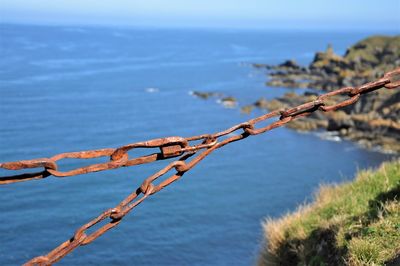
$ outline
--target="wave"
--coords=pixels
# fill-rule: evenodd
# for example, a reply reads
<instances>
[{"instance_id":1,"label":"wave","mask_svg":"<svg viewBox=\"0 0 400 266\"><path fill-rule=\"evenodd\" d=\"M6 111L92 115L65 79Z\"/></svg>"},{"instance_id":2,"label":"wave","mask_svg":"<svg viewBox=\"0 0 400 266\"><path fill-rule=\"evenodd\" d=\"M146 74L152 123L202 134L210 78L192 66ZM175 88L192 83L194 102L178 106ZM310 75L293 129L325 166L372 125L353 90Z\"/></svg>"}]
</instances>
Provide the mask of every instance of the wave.
<instances>
[{"instance_id":1,"label":"wave","mask_svg":"<svg viewBox=\"0 0 400 266\"><path fill-rule=\"evenodd\" d=\"M342 138L340 137L338 132L332 131L327 131L325 132L321 132L315 133L317 136L324 140L334 141L335 142L341 142L342 140Z\"/></svg>"},{"instance_id":2,"label":"wave","mask_svg":"<svg viewBox=\"0 0 400 266\"><path fill-rule=\"evenodd\" d=\"M147 88L144 90L148 93L155 93L159 92L159 89L158 88L154 88L150 87L152 88Z\"/></svg>"},{"instance_id":3,"label":"wave","mask_svg":"<svg viewBox=\"0 0 400 266\"><path fill-rule=\"evenodd\" d=\"M126 58L128 57L105 58L94 58L72 59L68 58L43 60L30 62L31 66L32 65L48 68L61 68L79 66L85 66L93 64L98 64L105 63L103 64L116 63L120 63L141 62L145 62L157 60L161 59L164 56L149 56L147 57L132 57Z\"/></svg>"},{"instance_id":4,"label":"wave","mask_svg":"<svg viewBox=\"0 0 400 266\"><path fill-rule=\"evenodd\" d=\"M69 28L64 28L63 31L68 32L84 33L85 33L88 31L82 28L74 27L67 27Z\"/></svg>"},{"instance_id":5,"label":"wave","mask_svg":"<svg viewBox=\"0 0 400 266\"><path fill-rule=\"evenodd\" d=\"M203 61L192 61L190 62L180 62L156 63L152 64L132 65L119 66L113 67L101 68L90 70L83 70L67 72L61 72L44 75L39 75L26 77L21 79L5 80L0 80L0 85L15 85L26 84L35 82L50 81L55 81L59 80L72 79L104 73L110 73L128 71L134 71L150 69L165 68L173 67L190 66L200 66L206 63Z\"/></svg>"},{"instance_id":6,"label":"wave","mask_svg":"<svg viewBox=\"0 0 400 266\"><path fill-rule=\"evenodd\" d=\"M113 32L112 35L113 36L117 38L130 39L132 38L132 34L128 34L119 32Z\"/></svg>"}]
</instances>

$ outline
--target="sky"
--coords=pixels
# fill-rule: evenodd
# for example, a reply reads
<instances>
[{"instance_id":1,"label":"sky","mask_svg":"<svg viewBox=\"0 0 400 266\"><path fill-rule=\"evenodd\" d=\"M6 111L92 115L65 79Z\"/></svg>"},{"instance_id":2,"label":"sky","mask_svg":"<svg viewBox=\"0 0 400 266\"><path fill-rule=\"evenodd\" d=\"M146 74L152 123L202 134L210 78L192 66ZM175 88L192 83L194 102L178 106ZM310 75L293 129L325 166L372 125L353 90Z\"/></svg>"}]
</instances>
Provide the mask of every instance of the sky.
<instances>
[{"instance_id":1,"label":"sky","mask_svg":"<svg viewBox=\"0 0 400 266\"><path fill-rule=\"evenodd\" d=\"M105 25L165 27L244 28L255 28L278 29L282 28L295 29L384 29L400 31L400 0L279 0L144 0L140 1L132 0L0 0L0 23L91 25Z\"/></svg>"}]
</instances>

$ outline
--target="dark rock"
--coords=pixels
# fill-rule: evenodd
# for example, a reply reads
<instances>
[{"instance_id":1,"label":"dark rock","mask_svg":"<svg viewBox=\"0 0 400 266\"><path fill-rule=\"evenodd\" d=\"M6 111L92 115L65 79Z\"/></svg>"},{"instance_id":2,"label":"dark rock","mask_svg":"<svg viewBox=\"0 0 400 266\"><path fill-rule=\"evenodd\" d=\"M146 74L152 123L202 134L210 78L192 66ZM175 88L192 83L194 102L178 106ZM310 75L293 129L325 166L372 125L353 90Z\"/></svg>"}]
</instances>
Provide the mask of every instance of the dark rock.
<instances>
[{"instance_id":1,"label":"dark rock","mask_svg":"<svg viewBox=\"0 0 400 266\"><path fill-rule=\"evenodd\" d=\"M254 105L247 105L242 107L241 108L241 112L246 114L250 114L254 108Z\"/></svg>"},{"instance_id":2,"label":"dark rock","mask_svg":"<svg viewBox=\"0 0 400 266\"><path fill-rule=\"evenodd\" d=\"M281 68L297 69L300 69L300 66L293 60L288 60L278 66Z\"/></svg>"},{"instance_id":3,"label":"dark rock","mask_svg":"<svg viewBox=\"0 0 400 266\"><path fill-rule=\"evenodd\" d=\"M254 103L254 106L261 109L267 109L268 101L263 97L261 98Z\"/></svg>"},{"instance_id":4,"label":"dark rock","mask_svg":"<svg viewBox=\"0 0 400 266\"><path fill-rule=\"evenodd\" d=\"M256 68L266 68L267 69L271 67L270 65L264 64L255 63L251 65Z\"/></svg>"},{"instance_id":5,"label":"dark rock","mask_svg":"<svg viewBox=\"0 0 400 266\"><path fill-rule=\"evenodd\" d=\"M320 95L316 92L306 91L306 93L305 91L303 95L306 96L316 96Z\"/></svg>"},{"instance_id":6,"label":"dark rock","mask_svg":"<svg viewBox=\"0 0 400 266\"><path fill-rule=\"evenodd\" d=\"M208 99L212 97L222 97L224 96L220 93L216 92L206 92L194 91L190 93L192 94L192 95L202 99Z\"/></svg>"},{"instance_id":7,"label":"dark rock","mask_svg":"<svg viewBox=\"0 0 400 266\"><path fill-rule=\"evenodd\" d=\"M224 107L228 108L232 108L236 107L237 103L237 102L236 98L232 97L224 97L226 98L222 98L220 101Z\"/></svg>"}]
</instances>

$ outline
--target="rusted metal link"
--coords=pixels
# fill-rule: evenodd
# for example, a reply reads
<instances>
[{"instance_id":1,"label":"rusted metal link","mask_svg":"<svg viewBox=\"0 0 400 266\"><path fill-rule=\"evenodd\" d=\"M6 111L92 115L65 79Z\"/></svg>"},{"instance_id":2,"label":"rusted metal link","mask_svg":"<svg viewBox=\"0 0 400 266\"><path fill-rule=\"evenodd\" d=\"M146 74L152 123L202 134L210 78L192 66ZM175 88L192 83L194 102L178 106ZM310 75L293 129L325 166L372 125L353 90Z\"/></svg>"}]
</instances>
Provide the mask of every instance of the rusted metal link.
<instances>
[{"instance_id":1,"label":"rusted metal link","mask_svg":"<svg viewBox=\"0 0 400 266\"><path fill-rule=\"evenodd\" d=\"M95 172L148 163L180 156L186 153L194 153L202 149L207 149L217 144L217 138L230 134L237 130L242 129L248 135L257 135L283 125L291 121L296 118L308 115L318 109L326 112L335 110L355 103L359 99L360 95L385 87L390 89L400 86L400 69L386 73L382 78L355 88L350 87L344 88L321 95L314 101L310 102L285 110L279 110L271 112L212 135L206 134L187 138L177 137L171 137L155 139L143 142L134 143L115 148L64 153L56 155L50 158L44 158L25 161L9 162L0 164L0 168L15 170L42 167L44 171L0 177L0 184L6 184L23 181L37 179L41 179L52 175L58 177L64 177ZM101 157L109 157L109 161L103 163L93 164L81 167L68 171L60 171L57 162L60 160L69 158L78 159L91 159ZM159 148L161 152L130 159L128 153L131 150L140 148ZM339 95L346 95L350 98L344 101L328 106L326 104L327 99ZM274 122L269 125L256 129L255 124L260 122L280 115L279 121ZM204 140L201 144L191 146L190 141Z\"/></svg>"},{"instance_id":2,"label":"rusted metal link","mask_svg":"<svg viewBox=\"0 0 400 266\"><path fill-rule=\"evenodd\" d=\"M293 117L301 116L302 114L307 113L313 112L319 108L319 107L324 105L325 104L321 98L317 99L317 100L303 104L293 108L281 112L281 120L285 118L290 116Z\"/></svg>"},{"instance_id":3,"label":"rusted metal link","mask_svg":"<svg viewBox=\"0 0 400 266\"><path fill-rule=\"evenodd\" d=\"M45 178L52 175L47 171L45 170L43 171L30 173L26 173L17 175L8 176L0 177L0 183L1 185L10 184L18 182L25 181L41 179Z\"/></svg>"},{"instance_id":4,"label":"rusted metal link","mask_svg":"<svg viewBox=\"0 0 400 266\"><path fill-rule=\"evenodd\" d=\"M391 82L390 81L388 78L384 78L371 82L365 84L356 88L355 87L351 93L350 91L350 96L353 96L359 94L363 94L371 92L379 89L383 87L387 84Z\"/></svg>"},{"instance_id":5,"label":"rusted metal link","mask_svg":"<svg viewBox=\"0 0 400 266\"><path fill-rule=\"evenodd\" d=\"M289 122L292 118L291 116L286 117L282 117L282 112L285 112L282 110L277 110L264 115L260 117L262 119L254 119L249 121L253 122L255 123L251 125L254 125L263 121L276 117L278 120L267 125L263 127L257 129L253 126L248 128L245 128L244 131L250 135L257 135L273 129L277 127L283 126L285 124Z\"/></svg>"},{"instance_id":6,"label":"rusted metal link","mask_svg":"<svg viewBox=\"0 0 400 266\"><path fill-rule=\"evenodd\" d=\"M392 89L400 87L400 68L398 68L394 70L386 73L383 77L389 79L390 82L386 84L385 83L385 88L390 89Z\"/></svg>"},{"instance_id":7,"label":"rusted metal link","mask_svg":"<svg viewBox=\"0 0 400 266\"><path fill-rule=\"evenodd\" d=\"M16 175L0 177L0 184L6 184L34 179L44 178L51 175L58 177L64 177L89 173L142 164L153 162L179 156L186 152L195 152L200 149L204 149L210 147L216 143L207 138L201 145L189 146L187 139L180 137L168 137L166 138L155 139L147 141L129 144L115 149L111 148L107 149L91 150L85 151L64 153L56 155L50 158L44 158L12 162L1 163L0 168L11 170L16 170L43 167L45 170L37 173L27 173ZM81 167L68 171L60 171L56 161L64 159L93 159L101 157L109 157L109 162L94 164L87 166ZM155 153L139 157L133 159L129 159L128 151L139 148L159 148L161 153Z\"/></svg>"},{"instance_id":8,"label":"rusted metal link","mask_svg":"<svg viewBox=\"0 0 400 266\"><path fill-rule=\"evenodd\" d=\"M90 243L106 232L119 224L125 215L149 197L176 181L215 150L220 148L230 143L280 127L294 120L308 115L319 110L326 112L335 110L356 103L362 95L381 88L391 89L400 87L400 68L385 74L382 78L355 88L349 87L340 89L320 95L316 100L285 110L277 110L252 119L234 126L223 131L212 134L205 134L186 138L178 137L172 137L156 139L125 145L115 149L105 149L65 153L59 154L52 157L23 161L0 163L0 167L9 170L17 170L43 167L43 172L22 174L11 177L0 177L0 184L7 184L25 180L39 179L52 175L60 177L87 173L152 162L181 156L178 160L171 162L156 173L145 179L142 184L115 207L104 212L78 229L72 238L63 243L44 256L39 256L29 261L24 265L50 265L58 261L78 247ZM58 170L57 161L68 158L81 159L89 159L109 156L108 162L81 167L70 171L63 172ZM129 159L128 151L139 148L159 148L161 152ZM328 100L339 95L345 95L349 98L338 103L327 105ZM110 220L88 235L86 233L88 229L101 223L108 219ZM276 120L260 128L256 128L257 124L272 119ZM153 183L171 171L175 172L157 184ZM201 144L189 145L197 141ZM198 155L189 161L194 154Z\"/></svg>"},{"instance_id":9,"label":"rusted metal link","mask_svg":"<svg viewBox=\"0 0 400 266\"><path fill-rule=\"evenodd\" d=\"M344 107L355 103L360 98L360 94L354 94L352 93L356 90L352 87L346 87L335 91L329 92L325 94L319 96L318 99L322 103L324 103L319 106L319 109L325 112L333 111L339 108L343 108ZM328 106L326 104L326 100L337 95L346 95L350 97L350 98L341 102Z\"/></svg>"},{"instance_id":10,"label":"rusted metal link","mask_svg":"<svg viewBox=\"0 0 400 266\"><path fill-rule=\"evenodd\" d=\"M10 162L0 163L0 167L9 170L17 170L30 168L34 168L43 167L46 169L51 169L55 170L57 169L57 165L53 160L45 158L38 158L40 159L29 160L25 160L14 162Z\"/></svg>"}]
</instances>

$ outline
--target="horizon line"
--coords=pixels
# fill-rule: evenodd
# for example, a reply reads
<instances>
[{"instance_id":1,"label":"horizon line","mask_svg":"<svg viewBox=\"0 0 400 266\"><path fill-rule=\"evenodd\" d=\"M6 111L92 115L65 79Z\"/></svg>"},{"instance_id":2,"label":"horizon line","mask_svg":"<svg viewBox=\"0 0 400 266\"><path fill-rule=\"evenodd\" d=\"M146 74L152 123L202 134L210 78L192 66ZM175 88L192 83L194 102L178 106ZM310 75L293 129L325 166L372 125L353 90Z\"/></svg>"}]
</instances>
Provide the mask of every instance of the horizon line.
<instances>
[{"instance_id":1,"label":"horizon line","mask_svg":"<svg viewBox=\"0 0 400 266\"><path fill-rule=\"evenodd\" d=\"M166 25L148 24L114 23L105 23L91 22L87 23L81 22L72 22L30 21L11 20L5 21L4 20L0 22L0 26L9 25L32 26L38 26L59 27L63 26L70 27L79 27L102 28L111 28L134 29L155 29L153 30L161 29L180 29L185 30L185 29L208 30L250 30L261 31L266 30L277 31L281 30L286 31L321 31L325 30L347 32L369 32L373 31L394 32L390 34L400 34L400 27L359 27L355 26L351 27L332 27L325 25L318 27L302 26L304 27L294 27L285 25L279 26L268 27L264 25L257 26L253 25L245 25L240 27L233 25L178 25L172 24Z\"/></svg>"}]
</instances>

